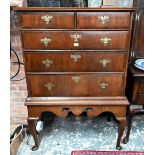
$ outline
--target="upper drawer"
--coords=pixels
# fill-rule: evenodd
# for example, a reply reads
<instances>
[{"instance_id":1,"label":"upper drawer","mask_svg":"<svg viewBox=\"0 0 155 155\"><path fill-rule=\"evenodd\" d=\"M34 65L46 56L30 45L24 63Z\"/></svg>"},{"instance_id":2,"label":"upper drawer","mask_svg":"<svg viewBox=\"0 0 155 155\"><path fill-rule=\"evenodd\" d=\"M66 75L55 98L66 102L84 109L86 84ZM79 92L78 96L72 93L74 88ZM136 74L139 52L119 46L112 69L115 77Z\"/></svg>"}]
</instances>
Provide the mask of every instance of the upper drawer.
<instances>
[{"instance_id":1,"label":"upper drawer","mask_svg":"<svg viewBox=\"0 0 155 155\"><path fill-rule=\"evenodd\" d=\"M43 13L39 12L41 13L24 13L20 14L20 24L22 28L42 28L59 29L64 29L62 28L69 29L74 28L74 13L70 12L57 12L59 13L51 12Z\"/></svg>"},{"instance_id":2,"label":"upper drawer","mask_svg":"<svg viewBox=\"0 0 155 155\"><path fill-rule=\"evenodd\" d=\"M75 49L75 50L82 49L80 50L86 49L113 50L128 50L129 44L129 31L76 31L28 31L24 31L22 32L23 38L23 47L26 49L56 49L60 50Z\"/></svg>"},{"instance_id":3,"label":"upper drawer","mask_svg":"<svg viewBox=\"0 0 155 155\"><path fill-rule=\"evenodd\" d=\"M130 27L130 12L88 12L80 12L82 13L77 13L77 28L82 29L82 28L85 29L102 29L106 28L111 29L125 29Z\"/></svg>"}]
</instances>

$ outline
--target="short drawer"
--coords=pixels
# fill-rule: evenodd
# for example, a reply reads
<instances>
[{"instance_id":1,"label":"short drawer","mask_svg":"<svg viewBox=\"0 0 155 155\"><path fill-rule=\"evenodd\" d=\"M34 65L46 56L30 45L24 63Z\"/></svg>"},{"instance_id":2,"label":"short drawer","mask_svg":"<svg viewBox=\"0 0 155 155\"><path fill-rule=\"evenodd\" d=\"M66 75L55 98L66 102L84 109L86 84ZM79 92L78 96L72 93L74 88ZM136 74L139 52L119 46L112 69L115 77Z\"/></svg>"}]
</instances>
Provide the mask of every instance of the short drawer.
<instances>
[{"instance_id":1,"label":"short drawer","mask_svg":"<svg viewBox=\"0 0 155 155\"><path fill-rule=\"evenodd\" d=\"M29 72L104 72L121 72L125 71L127 60L127 53L125 52L75 52L53 52L49 53L45 52L39 53L41 52L33 53L25 53L26 70Z\"/></svg>"},{"instance_id":2,"label":"short drawer","mask_svg":"<svg viewBox=\"0 0 155 155\"><path fill-rule=\"evenodd\" d=\"M129 31L77 31L79 32L71 31L31 31L33 32L28 31L24 31L22 32L23 40L23 45L24 49L57 49L61 50L74 49L86 49L113 50L127 50L129 47Z\"/></svg>"},{"instance_id":3,"label":"short drawer","mask_svg":"<svg viewBox=\"0 0 155 155\"><path fill-rule=\"evenodd\" d=\"M65 28L66 29L70 29L74 28L74 13L70 12L54 12L40 13L42 12L34 13L29 13L25 12L27 13L21 13L20 16L20 24L22 28L44 28L57 29L61 29Z\"/></svg>"},{"instance_id":4,"label":"short drawer","mask_svg":"<svg viewBox=\"0 0 155 155\"><path fill-rule=\"evenodd\" d=\"M90 73L83 73L65 74L61 73L63 74L42 75L29 75L27 76L28 80L27 79L29 91L29 96L36 97L42 97L47 96L45 97L52 96L123 96L124 88L124 74L120 74Z\"/></svg>"},{"instance_id":5,"label":"short drawer","mask_svg":"<svg viewBox=\"0 0 155 155\"><path fill-rule=\"evenodd\" d=\"M82 29L126 29L130 27L130 12L79 12L81 13L77 13L77 28Z\"/></svg>"}]
</instances>

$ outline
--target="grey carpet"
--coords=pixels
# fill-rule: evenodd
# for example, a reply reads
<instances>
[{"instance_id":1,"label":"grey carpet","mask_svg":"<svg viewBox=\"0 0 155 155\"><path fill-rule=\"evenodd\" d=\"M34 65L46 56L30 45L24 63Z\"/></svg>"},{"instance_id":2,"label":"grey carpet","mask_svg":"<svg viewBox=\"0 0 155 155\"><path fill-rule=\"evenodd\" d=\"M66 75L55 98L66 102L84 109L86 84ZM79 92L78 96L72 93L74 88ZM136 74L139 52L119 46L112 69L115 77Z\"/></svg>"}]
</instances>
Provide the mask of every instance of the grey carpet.
<instances>
[{"instance_id":1,"label":"grey carpet","mask_svg":"<svg viewBox=\"0 0 155 155\"><path fill-rule=\"evenodd\" d=\"M20 146L17 155L70 155L71 151L74 150L115 150L116 141L117 137L118 124L113 119L111 122L107 122L105 116L101 116L91 119L85 116L76 117L74 116L70 116L64 119L60 118L55 118L55 119L52 124L45 128L41 134L40 133L41 140L42 138L39 149L36 151L31 151L31 147L33 146L33 141L32 137L26 137ZM128 144L121 144L124 150L139 151L143 151L144 147L144 120L143 116L135 116L133 120L132 131L131 130L130 140ZM29 144L26 143L29 142ZM125 137L125 132L124 135Z\"/></svg>"}]
</instances>

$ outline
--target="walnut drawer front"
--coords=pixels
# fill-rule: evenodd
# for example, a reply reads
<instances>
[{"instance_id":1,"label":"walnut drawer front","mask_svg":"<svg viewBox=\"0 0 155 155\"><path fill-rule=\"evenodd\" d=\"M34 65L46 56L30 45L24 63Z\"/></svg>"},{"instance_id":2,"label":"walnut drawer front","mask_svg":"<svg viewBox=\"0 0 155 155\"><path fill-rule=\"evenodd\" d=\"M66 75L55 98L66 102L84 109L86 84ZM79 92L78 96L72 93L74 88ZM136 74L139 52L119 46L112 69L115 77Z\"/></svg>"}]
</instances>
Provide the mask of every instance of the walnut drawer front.
<instances>
[{"instance_id":1,"label":"walnut drawer front","mask_svg":"<svg viewBox=\"0 0 155 155\"><path fill-rule=\"evenodd\" d=\"M77 28L82 29L114 29L126 29L130 27L130 12L79 12L81 13L77 13Z\"/></svg>"},{"instance_id":2,"label":"walnut drawer front","mask_svg":"<svg viewBox=\"0 0 155 155\"><path fill-rule=\"evenodd\" d=\"M51 12L43 13L39 12L41 13L24 13L20 14L20 26L23 28L44 28L57 29L61 29L65 28L66 29L70 29L74 28L74 13L72 12Z\"/></svg>"},{"instance_id":3,"label":"walnut drawer front","mask_svg":"<svg viewBox=\"0 0 155 155\"><path fill-rule=\"evenodd\" d=\"M79 74L73 73L75 74L62 74L42 75L28 75L28 80L29 96L35 97L54 96L105 96L123 96L124 88L124 74L115 74L95 73L77 73Z\"/></svg>"},{"instance_id":4,"label":"walnut drawer front","mask_svg":"<svg viewBox=\"0 0 155 155\"><path fill-rule=\"evenodd\" d=\"M29 72L104 72L124 72L126 68L127 58L127 53L125 52L75 52L54 52L50 53L44 52L40 53L36 52L34 53L25 53L26 70Z\"/></svg>"},{"instance_id":5,"label":"walnut drawer front","mask_svg":"<svg viewBox=\"0 0 155 155\"><path fill-rule=\"evenodd\" d=\"M139 88L139 94L144 94L144 81L143 80L139 82L141 83L138 85L140 85Z\"/></svg>"},{"instance_id":6,"label":"walnut drawer front","mask_svg":"<svg viewBox=\"0 0 155 155\"><path fill-rule=\"evenodd\" d=\"M129 47L129 31L76 31L78 32L72 31L24 31L22 32L23 40L23 45L24 49L58 49L62 50L69 49L88 49L113 50L127 50Z\"/></svg>"},{"instance_id":7,"label":"walnut drawer front","mask_svg":"<svg viewBox=\"0 0 155 155\"><path fill-rule=\"evenodd\" d=\"M136 104L144 104L144 95L142 94L138 94L138 95L135 101Z\"/></svg>"}]
</instances>

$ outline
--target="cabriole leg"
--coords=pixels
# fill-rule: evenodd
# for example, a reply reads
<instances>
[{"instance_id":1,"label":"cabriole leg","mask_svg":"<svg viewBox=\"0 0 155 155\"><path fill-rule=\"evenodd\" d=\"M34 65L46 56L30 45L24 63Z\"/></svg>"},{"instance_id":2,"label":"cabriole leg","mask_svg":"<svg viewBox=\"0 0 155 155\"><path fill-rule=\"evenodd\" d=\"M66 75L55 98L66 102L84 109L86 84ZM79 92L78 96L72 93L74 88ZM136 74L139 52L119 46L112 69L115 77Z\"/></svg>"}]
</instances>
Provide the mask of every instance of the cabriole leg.
<instances>
[{"instance_id":1,"label":"cabriole leg","mask_svg":"<svg viewBox=\"0 0 155 155\"><path fill-rule=\"evenodd\" d=\"M121 140L126 124L126 118L117 118L118 122L119 120L118 134L117 142L116 147L117 150L122 150L122 147L120 145Z\"/></svg>"},{"instance_id":2,"label":"cabriole leg","mask_svg":"<svg viewBox=\"0 0 155 155\"><path fill-rule=\"evenodd\" d=\"M131 132L132 119L134 115L134 112L129 112L129 115L126 117L128 117L127 122L127 133L124 139L123 138L123 143L126 144L127 144L129 140L130 130Z\"/></svg>"},{"instance_id":3,"label":"cabriole leg","mask_svg":"<svg viewBox=\"0 0 155 155\"><path fill-rule=\"evenodd\" d=\"M32 148L32 151L34 151L38 149L39 145L39 141L38 136L36 130L36 121L39 119L37 118L38 119L34 118L29 118L27 119L28 125L29 130L33 137L35 144Z\"/></svg>"}]
</instances>

